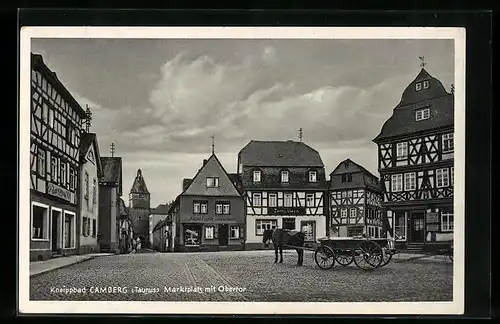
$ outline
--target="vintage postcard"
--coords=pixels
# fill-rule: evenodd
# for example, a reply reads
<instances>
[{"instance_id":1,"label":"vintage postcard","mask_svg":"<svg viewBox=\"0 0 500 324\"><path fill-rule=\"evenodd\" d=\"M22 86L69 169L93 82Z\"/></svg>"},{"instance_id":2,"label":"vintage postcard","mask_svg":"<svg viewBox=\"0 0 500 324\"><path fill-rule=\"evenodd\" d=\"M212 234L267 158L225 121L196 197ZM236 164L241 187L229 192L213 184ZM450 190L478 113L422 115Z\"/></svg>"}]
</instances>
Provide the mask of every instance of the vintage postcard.
<instances>
[{"instance_id":1,"label":"vintage postcard","mask_svg":"<svg viewBox=\"0 0 500 324\"><path fill-rule=\"evenodd\" d=\"M232 28L172 27L25 27L20 34L19 312L24 313L288 314L463 314L464 304L465 28L357 28L239 27Z\"/></svg>"}]
</instances>

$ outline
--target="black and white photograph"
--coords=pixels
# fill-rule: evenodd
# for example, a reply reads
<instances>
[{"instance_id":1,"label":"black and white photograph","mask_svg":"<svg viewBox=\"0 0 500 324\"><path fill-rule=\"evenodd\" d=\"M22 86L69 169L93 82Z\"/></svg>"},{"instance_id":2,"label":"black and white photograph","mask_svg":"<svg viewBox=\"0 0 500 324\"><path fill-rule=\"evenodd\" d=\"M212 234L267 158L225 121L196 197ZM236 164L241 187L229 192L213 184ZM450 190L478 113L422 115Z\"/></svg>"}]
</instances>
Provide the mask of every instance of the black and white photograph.
<instances>
[{"instance_id":1,"label":"black and white photograph","mask_svg":"<svg viewBox=\"0 0 500 324\"><path fill-rule=\"evenodd\" d=\"M464 299L465 29L420 27L346 28L254 27L250 28L32 27L20 31L20 105L19 278L20 310L36 313L195 313L372 314L462 314Z\"/></svg>"}]
</instances>

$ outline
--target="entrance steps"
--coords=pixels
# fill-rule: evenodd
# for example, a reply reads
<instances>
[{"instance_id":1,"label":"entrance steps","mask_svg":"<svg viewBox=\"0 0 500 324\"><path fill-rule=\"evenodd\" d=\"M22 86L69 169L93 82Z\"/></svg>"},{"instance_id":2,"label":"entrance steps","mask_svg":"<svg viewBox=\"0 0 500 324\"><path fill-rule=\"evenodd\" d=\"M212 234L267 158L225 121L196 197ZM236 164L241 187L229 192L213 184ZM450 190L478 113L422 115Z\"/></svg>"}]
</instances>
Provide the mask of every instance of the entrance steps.
<instances>
[{"instance_id":1,"label":"entrance steps","mask_svg":"<svg viewBox=\"0 0 500 324\"><path fill-rule=\"evenodd\" d=\"M424 247L424 243L408 243L407 246L407 250L410 252L420 252L422 251Z\"/></svg>"}]
</instances>

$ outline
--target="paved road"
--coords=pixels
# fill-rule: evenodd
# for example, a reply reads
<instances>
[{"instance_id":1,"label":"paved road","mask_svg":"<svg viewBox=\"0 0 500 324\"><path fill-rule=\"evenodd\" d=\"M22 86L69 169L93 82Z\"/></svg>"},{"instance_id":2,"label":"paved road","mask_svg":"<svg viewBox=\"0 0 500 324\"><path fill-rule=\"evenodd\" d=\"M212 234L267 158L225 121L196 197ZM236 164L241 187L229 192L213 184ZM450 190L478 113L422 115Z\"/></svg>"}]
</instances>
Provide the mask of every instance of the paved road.
<instances>
[{"instance_id":1,"label":"paved road","mask_svg":"<svg viewBox=\"0 0 500 324\"><path fill-rule=\"evenodd\" d=\"M98 258L31 278L30 299L35 300L130 300L153 301L317 301L343 302L364 301L450 301L452 297L452 287L453 275L451 262L436 262L413 261L393 262L383 268L368 272L359 269L354 266L342 267L337 264L333 270L321 270L315 264L311 253L305 253L303 267L296 267L296 253L285 251L283 264L274 264L274 256L271 251L251 251L245 252L192 253L188 254L166 254L162 253L107 256Z\"/></svg>"}]
</instances>

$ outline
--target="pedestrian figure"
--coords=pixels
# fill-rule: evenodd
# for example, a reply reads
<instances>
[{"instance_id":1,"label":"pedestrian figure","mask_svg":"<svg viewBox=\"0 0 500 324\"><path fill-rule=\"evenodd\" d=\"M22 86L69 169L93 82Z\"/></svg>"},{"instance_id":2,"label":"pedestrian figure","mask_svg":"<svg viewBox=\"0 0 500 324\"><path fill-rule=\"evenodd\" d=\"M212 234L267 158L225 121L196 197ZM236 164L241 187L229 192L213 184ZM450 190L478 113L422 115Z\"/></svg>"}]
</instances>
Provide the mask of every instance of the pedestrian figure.
<instances>
[{"instance_id":1,"label":"pedestrian figure","mask_svg":"<svg viewBox=\"0 0 500 324\"><path fill-rule=\"evenodd\" d=\"M136 251L139 251L140 250L142 245L141 240L138 236L137 240Z\"/></svg>"}]
</instances>

